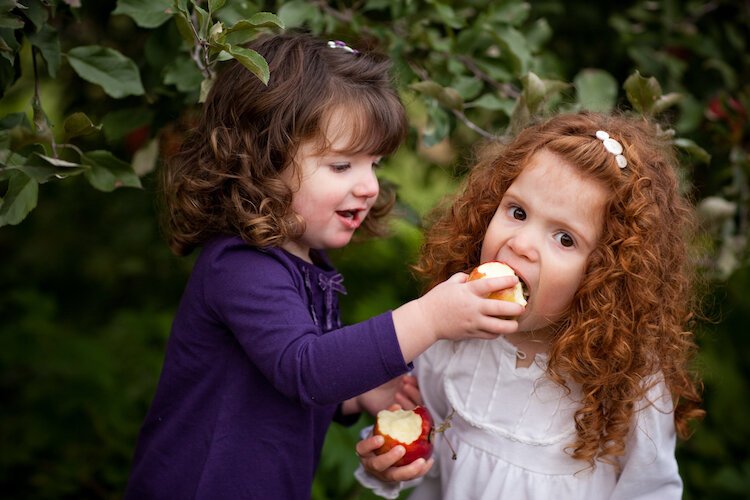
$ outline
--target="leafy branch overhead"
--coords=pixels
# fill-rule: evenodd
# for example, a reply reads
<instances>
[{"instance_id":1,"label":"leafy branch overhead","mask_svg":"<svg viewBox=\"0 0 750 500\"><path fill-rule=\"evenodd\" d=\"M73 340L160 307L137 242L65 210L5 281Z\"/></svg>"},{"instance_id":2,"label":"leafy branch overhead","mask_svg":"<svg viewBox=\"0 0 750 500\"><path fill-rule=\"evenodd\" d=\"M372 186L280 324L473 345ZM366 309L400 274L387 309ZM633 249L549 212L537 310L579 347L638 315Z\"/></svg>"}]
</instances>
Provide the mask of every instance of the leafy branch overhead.
<instances>
[{"instance_id":1,"label":"leafy branch overhead","mask_svg":"<svg viewBox=\"0 0 750 500\"><path fill-rule=\"evenodd\" d=\"M601 65L620 60L619 76L595 65L569 65L558 44L577 34L553 35L553 18L538 14L548 8L522 0L498 2L451 2L443 0L371 0L364 2L277 0L276 13L260 12L258 2L234 0L103 0L95 3L108 10L104 24L84 24L92 13L77 0L0 0L0 94L18 94L21 87L33 89L23 112L13 107L0 114L0 225L19 224L36 205L41 184L82 174L94 188L104 190L140 186L141 179L176 150L186 130L194 124L194 110L206 98L221 62L236 59L264 83L270 78L267 62L245 44L263 32L297 27L326 37L339 38L386 52L393 59L400 91L407 105L414 134L405 148L441 165L458 163L474 142L514 134L535 118L562 111L588 110L609 112L613 109L662 118L673 125L663 130L682 154L686 167L705 166L713 158L698 128L706 119L726 128L733 150L726 175L733 185L714 194L736 209L724 222L740 221L714 237L728 257L721 266L724 277L735 269L747 244L737 240L750 223L746 190L742 190L748 148L742 145L747 129L747 97L713 97L709 110L682 84L687 49L701 58L697 65L720 74L730 88L739 88L745 78L729 64L722 64L721 51L712 46L662 47L640 36L640 24L682 14L682 28L693 25L711 10L667 9L644 1L611 17L607 24L608 50L600 56ZM425 161L421 173L408 182L422 182L421 190L439 192L445 185L432 178L433 165ZM409 221L419 221L415 204L430 204L401 198L399 207ZM81 96L75 104L43 90L53 78L66 94ZM727 32L729 43L744 47L742 33ZM406 181L384 175L383 181L400 184ZM117 37L117 29L126 29L128 36ZM593 43L591 53L603 50Z\"/></svg>"},{"instance_id":2,"label":"leafy branch overhead","mask_svg":"<svg viewBox=\"0 0 750 500\"><path fill-rule=\"evenodd\" d=\"M94 188L109 192L120 187L141 187L141 181L130 162L119 159L115 151L97 149L86 151L90 135L123 136L119 131L122 120L105 120L99 125L83 111L75 111L62 121L62 126L51 122L46 113L40 86L44 78L55 78L63 68L64 60L78 77L100 88L110 99L123 100L135 96L149 103L160 88L145 88L139 64L116 48L93 44L80 44L63 51L58 27L81 8L80 2L53 0L5 0L0 2L0 89L3 95L15 85L31 81L34 91L30 104L33 119L30 123L24 112L4 116L0 130L0 187L5 186L0 203L0 225L18 224L36 207L40 184L82 174ZM216 16L225 5L225 0L209 0L206 10L195 0L120 0L112 14L128 16L141 28L155 30L172 21L185 42L168 71L163 71L157 86L175 86L188 97L201 102L212 85L218 63L235 58L265 83L269 77L268 64L259 54L241 46L264 30L284 28L276 14L254 12L231 23ZM136 169L143 175L154 168L157 157L152 147L147 166ZM25 44L30 45L31 75L25 74ZM197 69L200 77L191 77Z\"/></svg>"}]
</instances>

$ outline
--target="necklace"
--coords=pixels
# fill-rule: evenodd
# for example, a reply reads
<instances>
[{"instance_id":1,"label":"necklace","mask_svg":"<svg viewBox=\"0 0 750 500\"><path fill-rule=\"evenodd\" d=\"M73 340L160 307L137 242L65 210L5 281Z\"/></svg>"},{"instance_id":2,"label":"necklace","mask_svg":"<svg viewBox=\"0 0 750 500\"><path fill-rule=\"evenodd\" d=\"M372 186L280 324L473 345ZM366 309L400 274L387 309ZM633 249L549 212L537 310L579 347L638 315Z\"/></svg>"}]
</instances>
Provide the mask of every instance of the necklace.
<instances>
[{"instance_id":1,"label":"necklace","mask_svg":"<svg viewBox=\"0 0 750 500\"><path fill-rule=\"evenodd\" d=\"M520 360L524 360L527 358L527 354L523 351L517 348L516 351L516 357Z\"/></svg>"}]
</instances>

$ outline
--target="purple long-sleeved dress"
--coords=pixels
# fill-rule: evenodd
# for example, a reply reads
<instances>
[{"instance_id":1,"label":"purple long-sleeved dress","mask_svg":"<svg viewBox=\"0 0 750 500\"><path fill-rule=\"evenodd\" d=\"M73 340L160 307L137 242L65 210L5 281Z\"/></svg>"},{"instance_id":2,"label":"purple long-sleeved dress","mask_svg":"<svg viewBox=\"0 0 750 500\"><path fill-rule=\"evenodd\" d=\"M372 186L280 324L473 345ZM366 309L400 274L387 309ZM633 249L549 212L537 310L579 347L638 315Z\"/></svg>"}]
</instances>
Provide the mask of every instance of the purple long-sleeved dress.
<instances>
[{"instance_id":1,"label":"purple long-sleeved dress","mask_svg":"<svg viewBox=\"0 0 750 500\"><path fill-rule=\"evenodd\" d=\"M343 290L340 276L322 254L316 266L277 248L262 250L248 246L239 237L217 237L205 246L197 260L175 318L157 391L142 428L125 497L132 499L162 498L309 499L312 481L327 429L341 402L381 384L409 370L400 352L390 311L349 327L340 327L337 292Z\"/></svg>"}]
</instances>

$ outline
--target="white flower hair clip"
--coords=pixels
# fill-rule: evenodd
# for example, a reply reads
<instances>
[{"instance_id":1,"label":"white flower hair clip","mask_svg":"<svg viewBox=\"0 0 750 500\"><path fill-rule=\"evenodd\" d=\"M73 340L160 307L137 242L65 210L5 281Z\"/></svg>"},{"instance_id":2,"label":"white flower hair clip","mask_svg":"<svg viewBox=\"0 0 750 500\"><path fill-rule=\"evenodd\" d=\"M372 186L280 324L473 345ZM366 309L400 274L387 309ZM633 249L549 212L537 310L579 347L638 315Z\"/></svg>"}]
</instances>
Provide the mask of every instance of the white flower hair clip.
<instances>
[{"instance_id":1,"label":"white flower hair clip","mask_svg":"<svg viewBox=\"0 0 750 500\"><path fill-rule=\"evenodd\" d=\"M355 54L359 54L359 51L349 46L344 42L340 40L332 40L328 42L328 47L335 49L342 49L350 53Z\"/></svg>"},{"instance_id":2,"label":"white flower hair clip","mask_svg":"<svg viewBox=\"0 0 750 500\"><path fill-rule=\"evenodd\" d=\"M610 137L607 132L600 130L595 134L598 139L602 141L606 150L614 155L616 162L620 169L624 169L628 163L627 159L623 155L623 146L616 140Z\"/></svg>"}]
</instances>

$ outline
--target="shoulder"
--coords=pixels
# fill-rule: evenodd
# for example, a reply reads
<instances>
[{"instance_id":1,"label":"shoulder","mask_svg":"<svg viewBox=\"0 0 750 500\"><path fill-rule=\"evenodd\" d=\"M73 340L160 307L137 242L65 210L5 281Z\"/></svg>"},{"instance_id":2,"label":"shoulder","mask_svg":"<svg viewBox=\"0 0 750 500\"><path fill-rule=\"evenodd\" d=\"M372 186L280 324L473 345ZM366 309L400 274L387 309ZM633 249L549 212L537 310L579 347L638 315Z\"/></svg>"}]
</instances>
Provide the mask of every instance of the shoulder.
<instances>
[{"instance_id":1,"label":"shoulder","mask_svg":"<svg viewBox=\"0 0 750 500\"><path fill-rule=\"evenodd\" d=\"M237 236L217 236L210 240L203 248L196 262L193 273L205 281L222 284L226 287L235 288L244 288L250 286L254 288L266 285L285 283L293 283L298 286L302 283L301 270L290 254L279 248L259 248L250 245Z\"/></svg>"}]
</instances>

